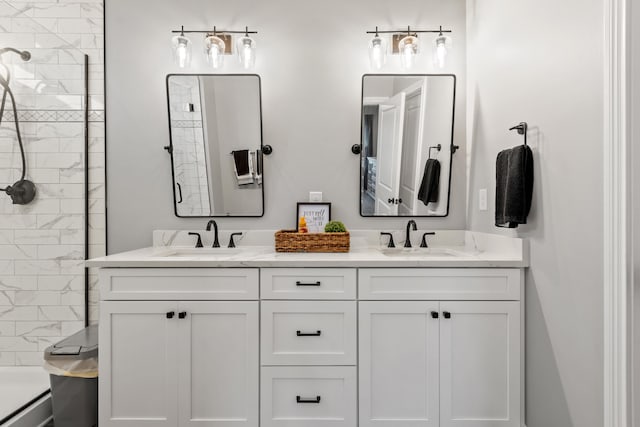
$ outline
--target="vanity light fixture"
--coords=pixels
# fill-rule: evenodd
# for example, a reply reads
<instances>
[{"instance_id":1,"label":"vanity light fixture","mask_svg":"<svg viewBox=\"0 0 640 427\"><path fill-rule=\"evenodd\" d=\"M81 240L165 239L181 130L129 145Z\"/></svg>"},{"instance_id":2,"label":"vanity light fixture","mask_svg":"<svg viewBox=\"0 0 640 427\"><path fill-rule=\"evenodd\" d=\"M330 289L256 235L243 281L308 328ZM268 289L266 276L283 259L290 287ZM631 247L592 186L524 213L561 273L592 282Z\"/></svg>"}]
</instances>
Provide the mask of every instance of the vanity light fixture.
<instances>
[{"instance_id":1,"label":"vanity light fixture","mask_svg":"<svg viewBox=\"0 0 640 427\"><path fill-rule=\"evenodd\" d=\"M415 60L415 56L419 53L419 46L420 44L417 35L412 35L408 26L407 36L403 37L398 43L398 49L400 54L401 62L403 68L408 70L412 68L414 64Z\"/></svg>"},{"instance_id":2,"label":"vanity light fixture","mask_svg":"<svg viewBox=\"0 0 640 427\"><path fill-rule=\"evenodd\" d=\"M257 34L257 31L250 31L246 26L244 31L240 31L218 30L214 25L213 30L185 30L183 25L180 30L172 30L172 33L176 34L172 39L172 43L174 55L174 60L177 66L181 68L185 68L189 67L191 60L191 42L185 34L192 33L204 34L204 51L207 61L213 69L218 69L222 67L224 62L224 55L232 54L232 34L243 34L238 38L236 46L237 54L241 64L244 69L250 69L255 65L256 45L255 41L249 34Z\"/></svg>"},{"instance_id":3,"label":"vanity light fixture","mask_svg":"<svg viewBox=\"0 0 640 427\"><path fill-rule=\"evenodd\" d=\"M379 70L383 67L386 62L387 50L387 43L385 39L381 37L378 33L378 27L376 27L375 34L369 45L369 58L371 66L374 70Z\"/></svg>"},{"instance_id":4,"label":"vanity light fixture","mask_svg":"<svg viewBox=\"0 0 640 427\"><path fill-rule=\"evenodd\" d=\"M255 61L256 44L253 38L250 37L248 33L248 27L246 27L244 35L238 39L236 48L238 56L240 63L244 69L249 69L254 67Z\"/></svg>"},{"instance_id":5,"label":"vanity light fixture","mask_svg":"<svg viewBox=\"0 0 640 427\"><path fill-rule=\"evenodd\" d=\"M174 59L175 64L180 68L184 69L190 67L191 57L191 46L192 44L189 38L185 36L184 31L184 27L183 27L179 34L175 35L172 39L172 43Z\"/></svg>"},{"instance_id":6,"label":"vanity light fixture","mask_svg":"<svg viewBox=\"0 0 640 427\"><path fill-rule=\"evenodd\" d=\"M446 58L448 53L451 49L452 41L450 37L444 35L440 25L440 31L438 36L434 42L434 61L439 68L444 68L446 64Z\"/></svg>"},{"instance_id":7,"label":"vanity light fixture","mask_svg":"<svg viewBox=\"0 0 640 427\"><path fill-rule=\"evenodd\" d=\"M406 69L411 69L415 63L415 60L420 51L421 44L418 38L418 33L434 33L438 35L434 41L434 62L442 69L445 65L446 57L451 48L451 38L445 35L445 33L451 33L451 30L444 30L441 25L438 30L414 30L407 26L407 30L388 30L380 31L377 26L375 31L367 31L366 34L374 34L374 38L369 42L369 56L372 68L379 71L383 66L386 60L386 41L379 34L393 34L393 47L392 52L399 54L402 66Z\"/></svg>"},{"instance_id":8,"label":"vanity light fixture","mask_svg":"<svg viewBox=\"0 0 640 427\"><path fill-rule=\"evenodd\" d=\"M205 40L205 52L207 59L208 63L215 69L221 68L223 64L226 45L223 39L217 36L214 26L214 32L206 35Z\"/></svg>"}]
</instances>

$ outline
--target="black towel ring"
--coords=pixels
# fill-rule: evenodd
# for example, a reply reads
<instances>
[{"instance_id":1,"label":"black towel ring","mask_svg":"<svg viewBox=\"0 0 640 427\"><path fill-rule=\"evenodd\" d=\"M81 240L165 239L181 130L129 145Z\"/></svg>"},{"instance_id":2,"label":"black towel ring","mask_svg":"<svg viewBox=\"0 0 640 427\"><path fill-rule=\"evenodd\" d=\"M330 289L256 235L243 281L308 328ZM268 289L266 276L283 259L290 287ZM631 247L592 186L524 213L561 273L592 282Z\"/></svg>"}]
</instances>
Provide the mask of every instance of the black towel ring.
<instances>
[{"instance_id":1,"label":"black towel ring","mask_svg":"<svg viewBox=\"0 0 640 427\"><path fill-rule=\"evenodd\" d=\"M431 159L431 150L433 149L437 149L437 151L441 151L442 147L441 144L436 145L438 146L433 146L429 147L429 157L427 158Z\"/></svg>"},{"instance_id":2,"label":"black towel ring","mask_svg":"<svg viewBox=\"0 0 640 427\"><path fill-rule=\"evenodd\" d=\"M516 130L519 134L524 136L524 145L527 146L527 141L528 123L526 122L522 122L518 125L510 128L509 130L511 131Z\"/></svg>"}]
</instances>

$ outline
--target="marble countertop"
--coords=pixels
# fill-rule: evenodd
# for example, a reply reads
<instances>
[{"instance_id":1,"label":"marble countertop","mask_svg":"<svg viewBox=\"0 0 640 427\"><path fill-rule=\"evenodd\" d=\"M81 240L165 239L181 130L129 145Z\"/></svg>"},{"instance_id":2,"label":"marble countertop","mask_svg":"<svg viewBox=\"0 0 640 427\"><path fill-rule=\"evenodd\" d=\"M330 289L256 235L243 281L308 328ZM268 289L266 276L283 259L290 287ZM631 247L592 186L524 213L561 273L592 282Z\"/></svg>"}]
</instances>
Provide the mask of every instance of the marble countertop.
<instances>
[{"instance_id":1,"label":"marble countertop","mask_svg":"<svg viewBox=\"0 0 640 427\"><path fill-rule=\"evenodd\" d=\"M273 242L273 231L250 231L239 241L237 249L219 248L194 248L186 243L194 240L187 235L188 231L155 231L154 236L154 246L93 259L86 262L87 267L114 268L150 268L255 267L372 267L382 268L405 267L488 268L492 267L519 268L528 267L528 254L526 242L522 239L465 231L440 231L432 240L428 249L415 247L411 249L402 248L402 241L396 240L398 248L388 249L379 239L379 231L351 231L351 250L347 253L276 253L273 244L265 244L269 237Z\"/></svg>"}]
</instances>

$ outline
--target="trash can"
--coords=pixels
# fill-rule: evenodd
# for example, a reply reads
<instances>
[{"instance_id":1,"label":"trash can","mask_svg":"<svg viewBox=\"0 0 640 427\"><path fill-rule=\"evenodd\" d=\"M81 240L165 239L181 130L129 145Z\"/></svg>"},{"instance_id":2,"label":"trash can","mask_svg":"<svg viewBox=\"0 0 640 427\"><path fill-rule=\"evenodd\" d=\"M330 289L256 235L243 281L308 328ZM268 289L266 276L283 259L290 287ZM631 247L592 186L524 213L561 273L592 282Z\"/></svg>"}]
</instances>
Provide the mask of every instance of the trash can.
<instances>
[{"instance_id":1,"label":"trash can","mask_svg":"<svg viewBox=\"0 0 640 427\"><path fill-rule=\"evenodd\" d=\"M98 423L98 325L88 327L61 341L47 348L45 352L45 359L44 368L50 375L52 403L54 423L56 427L95 427Z\"/></svg>"}]
</instances>

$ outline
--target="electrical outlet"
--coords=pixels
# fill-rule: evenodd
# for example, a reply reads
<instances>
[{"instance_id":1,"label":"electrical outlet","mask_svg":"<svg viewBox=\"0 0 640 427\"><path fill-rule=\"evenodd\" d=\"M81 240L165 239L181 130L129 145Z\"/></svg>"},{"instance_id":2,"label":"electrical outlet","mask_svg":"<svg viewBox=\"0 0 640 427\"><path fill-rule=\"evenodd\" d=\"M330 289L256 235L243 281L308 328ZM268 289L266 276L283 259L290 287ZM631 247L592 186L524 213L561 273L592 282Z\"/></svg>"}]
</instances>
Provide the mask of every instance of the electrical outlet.
<instances>
[{"instance_id":1,"label":"electrical outlet","mask_svg":"<svg viewBox=\"0 0 640 427\"><path fill-rule=\"evenodd\" d=\"M488 199L487 201L488 196L487 189L485 188L479 190L479 210L482 211L487 211L488 209Z\"/></svg>"},{"instance_id":2,"label":"electrical outlet","mask_svg":"<svg viewBox=\"0 0 640 427\"><path fill-rule=\"evenodd\" d=\"M322 202L323 197L323 193L321 192L316 192L312 191L310 192L309 193L309 201L312 202Z\"/></svg>"}]
</instances>

